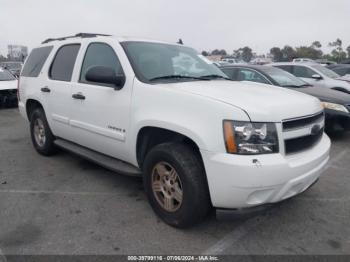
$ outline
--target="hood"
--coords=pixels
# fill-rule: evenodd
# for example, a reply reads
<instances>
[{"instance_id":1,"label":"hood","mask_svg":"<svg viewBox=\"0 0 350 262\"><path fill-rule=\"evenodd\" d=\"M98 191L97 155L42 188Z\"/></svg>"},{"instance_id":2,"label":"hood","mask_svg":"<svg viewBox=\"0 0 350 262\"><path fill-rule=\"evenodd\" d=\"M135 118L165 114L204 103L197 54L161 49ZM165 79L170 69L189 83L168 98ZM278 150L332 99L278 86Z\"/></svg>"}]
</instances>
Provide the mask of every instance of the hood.
<instances>
[{"instance_id":1,"label":"hood","mask_svg":"<svg viewBox=\"0 0 350 262\"><path fill-rule=\"evenodd\" d=\"M174 88L179 89L184 92L202 96L238 107L245 111L249 116L251 121L272 122L279 122L285 119L300 117L316 113L322 110L320 102L317 98L298 92L292 91L285 88L250 82L238 82L222 80L214 81L195 81L178 83L174 83Z\"/></svg>"},{"instance_id":2,"label":"hood","mask_svg":"<svg viewBox=\"0 0 350 262\"><path fill-rule=\"evenodd\" d=\"M330 102L334 103L343 104L350 104L350 94L335 90L317 86L316 86L311 87L291 88L291 90L293 90L308 94L316 97L322 101Z\"/></svg>"},{"instance_id":3,"label":"hood","mask_svg":"<svg viewBox=\"0 0 350 262\"><path fill-rule=\"evenodd\" d=\"M17 80L13 80L9 81L0 81L0 90L16 89L17 89Z\"/></svg>"}]
</instances>

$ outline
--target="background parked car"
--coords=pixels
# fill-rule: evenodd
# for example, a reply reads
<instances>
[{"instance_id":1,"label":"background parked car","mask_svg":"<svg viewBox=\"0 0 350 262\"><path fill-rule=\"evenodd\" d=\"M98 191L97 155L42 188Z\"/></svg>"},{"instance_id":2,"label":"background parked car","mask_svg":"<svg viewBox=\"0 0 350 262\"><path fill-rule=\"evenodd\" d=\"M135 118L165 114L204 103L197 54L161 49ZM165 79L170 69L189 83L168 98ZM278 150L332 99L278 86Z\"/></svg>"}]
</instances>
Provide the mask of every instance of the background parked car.
<instances>
[{"instance_id":1,"label":"background parked car","mask_svg":"<svg viewBox=\"0 0 350 262\"><path fill-rule=\"evenodd\" d=\"M20 74L23 64L22 62L1 62L0 64L0 68L1 67L10 71L14 76L18 77Z\"/></svg>"},{"instance_id":2,"label":"background parked car","mask_svg":"<svg viewBox=\"0 0 350 262\"><path fill-rule=\"evenodd\" d=\"M343 76L349 74L350 74L350 64L338 64L334 65L331 65L326 67L333 71L337 73L338 75Z\"/></svg>"},{"instance_id":3,"label":"background parked car","mask_svg":"<svg viewBox=\"0 0 350 262\"><path fill-rule=\"evenodd\" d=\"M293 62L296 63L316 63L315 60L314 60L307 58L297 58L293 59Z\"/></svg>"},{"instance_id":4,"label":"background parked car","mask_svg":"<svg viewBox=\"0 0 350 262\"><path fill-rule=\"evenodd\" d=\"M17 104L17 80L8 70L0 68L0 108L3 107L7 107L16 106Z\"/></svg>"},{"instance_id":5,"label":"background parked car","mask_svg":"<svg viewBox=\"0 0 350 262\"><path fill-rule=\"evenodd\" d=\"M350 93L350 83L341 79L339 75L333 71L319 64L313 63L287 63L289 62L283 63L274 63L269 65L277 67L286 71L300 78L306 82L310 84L337 90L348 93Z\"/></svg>"},{"instance_id":6,"label":"background parked car","mask_svg":"<svg viewBox=\"0 0 350 262\"><path fill-rule=\"evenodd\" d=\"M281 69L270 66L248 65L232 65L221 67L221 70L231 79L235 81L252 81L277 86L284 87L314 96L320 99L325 108L326 118L326 130L330 132L342 130L349 131L350 129L350 94L345 94L342 92L311 85L289 73Z\"/></svg>"}]
</instances>

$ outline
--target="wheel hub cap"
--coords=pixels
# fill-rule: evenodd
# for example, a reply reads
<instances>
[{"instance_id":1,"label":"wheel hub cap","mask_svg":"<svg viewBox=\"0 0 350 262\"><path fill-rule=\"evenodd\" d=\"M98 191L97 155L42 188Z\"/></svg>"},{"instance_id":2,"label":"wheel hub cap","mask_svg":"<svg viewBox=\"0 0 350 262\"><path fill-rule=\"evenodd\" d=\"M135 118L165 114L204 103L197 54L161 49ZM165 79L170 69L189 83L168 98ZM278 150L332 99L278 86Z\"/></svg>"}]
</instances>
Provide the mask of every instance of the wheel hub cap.
<instances>
[{"instance_id":1,"label":"wheel hub cap","mask_svg":"<svg viewBox=\"0 0 350 262\"><path fill-rule=\"evenodd\" d=\"M174 212L179 209L182 203L183 197L183 191L181 181L175 169L168 163L164 162L159 162L161 163L156 164L152 172L152 190L155 197L157 201L161 206L164 209L169 212Z\"/></svg>"},{"instance_id":2,"label":"wheel hub cap","mask_svg":"<svg viewBox=\"0 0 350 262\"><path fill-rule=\"evenodd\" d=\"M34 123L34 137L36 142L40 147L44 146L46 139L45 130L43 122L41 119L36 119Z\"/></svg>"}]
</instances>

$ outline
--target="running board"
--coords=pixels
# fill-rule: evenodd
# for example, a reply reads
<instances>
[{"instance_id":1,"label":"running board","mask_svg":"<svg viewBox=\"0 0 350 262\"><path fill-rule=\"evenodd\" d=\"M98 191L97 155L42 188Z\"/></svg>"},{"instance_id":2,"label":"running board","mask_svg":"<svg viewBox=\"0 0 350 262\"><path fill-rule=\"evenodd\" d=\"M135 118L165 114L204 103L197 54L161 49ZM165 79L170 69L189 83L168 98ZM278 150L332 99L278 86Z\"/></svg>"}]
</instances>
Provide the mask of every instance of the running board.
<instances>
[{"instance_id":1,"label":"running board","mask_svg":"<svg viewBox=\"0 0 350 262\"><path fill-rule=\"evenodd\" d=\"M56 139L53 143L57 146L73 153L93 162L105 168L120 174L131 176L141 176L141 170L138 168L132 165L120 160L111 157L97 152L87 148L71 142L61 139Z\"/></svg>"}]
</instances>

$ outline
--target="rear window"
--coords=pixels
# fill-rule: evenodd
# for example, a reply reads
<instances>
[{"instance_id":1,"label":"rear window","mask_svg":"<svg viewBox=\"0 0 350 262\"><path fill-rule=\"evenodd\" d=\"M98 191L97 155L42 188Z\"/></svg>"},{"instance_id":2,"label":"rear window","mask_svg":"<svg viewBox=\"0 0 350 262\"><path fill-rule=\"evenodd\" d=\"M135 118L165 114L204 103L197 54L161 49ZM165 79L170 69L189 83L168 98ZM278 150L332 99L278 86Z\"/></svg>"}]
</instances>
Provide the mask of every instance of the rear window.
<instances>
[{"instance_id":1,"label":"rear window","mask_svg":"<svg viewBox=\"0 0 350 262\"><path fill-rule=\"evenodd\" d=\"M46 47L42 47L33 49L28 58L26 62L22 71L21 76L28 77L37 77L41 71L43 66L53 47L54 46L44 46Z\"/></svg>"},{"instance_id":2,"label":"rear window","mask_svg":"<svg viewBox=\"0 0 350 262\"><path fill-rule=\"evenodd\" d=\"M55 80L64 81L70 81L72 76L73 70L75 63L76 59L80 46L79 44L74 44L70 45L66 45L61 47L57 52L53 62L50 69L50 73L49 74L51 79Z\"/></svg>"}]
</instances>

